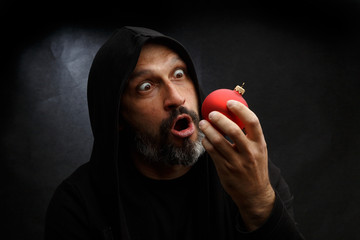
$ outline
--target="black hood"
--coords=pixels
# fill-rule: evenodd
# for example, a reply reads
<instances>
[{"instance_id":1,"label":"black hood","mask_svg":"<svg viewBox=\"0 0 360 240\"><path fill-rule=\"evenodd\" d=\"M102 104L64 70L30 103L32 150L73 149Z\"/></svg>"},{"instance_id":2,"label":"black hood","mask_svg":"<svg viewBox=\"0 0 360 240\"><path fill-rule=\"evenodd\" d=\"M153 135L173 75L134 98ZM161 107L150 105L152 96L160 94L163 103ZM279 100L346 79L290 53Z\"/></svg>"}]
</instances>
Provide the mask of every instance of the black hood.
<instances>
[{"instance_id":1,"label":"black hood","mask_svg":"<svg viewBox=\"0 0 360 240\"><path fill-rule=\"evenodd\" d=\"M193 63L190 56L187 51L179 42L156 31L144 28L134 27L124 27L112 33L113 34L98 51L94 59L90 70L88 82L88 106L92 130L94 137L94 143L90 163L92 167L92 175L93 183L102 196L100 200L105 207L109 208L105 211L106 219L111 219L112 224L120 224L122 229L126 229L125 223L119 216L123 215L119 185L119 170L122 166L122 162L125 157L121 148L125 145L121 142L118 129L120 107L122 95L127 85L128 78L133 71L135 67L143 45L149 41L156 42L167 46L176 52L183 60L186 63L189 74L194 84L198 94L199 103L201 103L199 86ZM117 211L113 208L118 208Z\"/></svg>"}]
</instances>

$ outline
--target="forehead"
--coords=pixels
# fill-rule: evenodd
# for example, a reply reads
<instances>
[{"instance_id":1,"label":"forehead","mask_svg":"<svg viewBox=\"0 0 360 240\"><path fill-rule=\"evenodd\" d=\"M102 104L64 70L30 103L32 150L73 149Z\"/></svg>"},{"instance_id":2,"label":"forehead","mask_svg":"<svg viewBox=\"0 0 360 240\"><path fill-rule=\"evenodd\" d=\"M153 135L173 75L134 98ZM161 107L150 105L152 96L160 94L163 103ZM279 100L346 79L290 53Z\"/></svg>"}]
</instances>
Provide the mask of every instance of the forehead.
<instances>
[{"instance_id":1,"label":"forehead","mask_svg":"<svg viewBox=\"0 0 360 240\"><path fill-rule=\"evenodd\" d=\"M171 60L175 61L177 60L181 60L181 59L177 53L168 47L167 46L155 43L147 43L142 47L138 61L136 67L138 67L145 64L149 64L163 61L164 62Z\"/></svg>"}]
</instances>

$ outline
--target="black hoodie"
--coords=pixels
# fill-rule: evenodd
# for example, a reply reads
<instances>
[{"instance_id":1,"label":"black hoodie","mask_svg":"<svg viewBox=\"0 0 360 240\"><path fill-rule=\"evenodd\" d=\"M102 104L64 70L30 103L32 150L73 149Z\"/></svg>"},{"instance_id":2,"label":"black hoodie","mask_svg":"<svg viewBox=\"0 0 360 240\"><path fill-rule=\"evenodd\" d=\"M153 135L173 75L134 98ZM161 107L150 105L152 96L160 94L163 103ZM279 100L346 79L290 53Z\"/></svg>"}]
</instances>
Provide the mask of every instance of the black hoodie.
<instances>
[{"instance_id":1,"label":"black hoodie","mask_svg":"<svg viewBox=\"0 0 360 240\"><path fill-rule=\"evenodd\" d=\"M91 66L88 83L88 104L92 130L94 137L93 149L90 161L80 167L57 188L48 208L45 229L45 239L49 240L66 239L122 239L126 240L135 239L134 230L147 232L154 224L136 226L130 221L132 217L129 204L129 189L133 186L128 173L135 174L128 163L130 162L126 148L126 141L119 133L119 112L121 104L121 97L127 85L127 80L135 67L142 47L146 42L151 41L166 45L173 50L184 60L201 102L201 94L193 63L186 49L177 41L153 30L135 27L123 27L114 33L98 51ZM196 181L191 183L193 197L193 206L190 210L193 217L191 224L182 237L178 236L174 239L303 239L298 231L292 215L292 198L287 185L280 175L280 171L270 161L269 166L269 172L271 183L276 192L276 201L272 212L265 224L254 232L247 232L235 205L222 188L215 169L209 156L205 153L200 158L189 174ZM149 236L145 239L155 239L160 240L158 236ZM194 236L190 236L192 230L194 230ZM143 218L147 221L145 212Z\"/></svg>"}]
</instances>

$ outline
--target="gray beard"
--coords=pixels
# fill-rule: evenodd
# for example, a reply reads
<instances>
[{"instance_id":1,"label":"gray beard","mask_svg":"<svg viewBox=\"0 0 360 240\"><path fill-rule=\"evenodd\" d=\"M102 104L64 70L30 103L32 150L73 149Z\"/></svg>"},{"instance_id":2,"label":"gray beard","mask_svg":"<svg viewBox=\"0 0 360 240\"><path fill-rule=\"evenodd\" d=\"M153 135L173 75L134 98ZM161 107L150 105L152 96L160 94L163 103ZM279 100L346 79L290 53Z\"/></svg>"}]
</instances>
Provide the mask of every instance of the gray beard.
<instances>
[{"instance_id":1,"label":"gray beard","mask_svg":"<svg viewBox=\"0 0 360 240\"><path fill-rule=\"evenodd\" d=\"M162 122L159 133L155 136L135 130L130 126L128 126L128 140L130 140L132 147L135 147L135 151L142 155L147 162L151 163L161 164L163 165L172 166L176 165L191 166L195 164L200 156L205 152L205 150L201 142L204 136L198 127L199 119L198 115L194 112L183 107L173 110L170 117ZM181 146L178 146L172 143L170 139L170 130L173 120L182 113L186 113L190 115L198 131L198 138L194 141L190 140L190 138L185 138Z\"/></svg>"},{"instance_id":2,"label":"gray beard","mask_svg":"<svg viewBox=\"0 0 360 240\"><path fill-rule=\"evenodd\" d=\"M177 165L190 166L194 165L205 150L202 145L201 141L205 134L199 131L197 140L193 141L189 139L185 139L183 145L180 147L170 143L160 146L150 139L143 135L137 134L135 138L136 148L139 153L144 156L146 160L150 163L154 163L166 165L170 166Z\"/></svg>"}]
</instances>

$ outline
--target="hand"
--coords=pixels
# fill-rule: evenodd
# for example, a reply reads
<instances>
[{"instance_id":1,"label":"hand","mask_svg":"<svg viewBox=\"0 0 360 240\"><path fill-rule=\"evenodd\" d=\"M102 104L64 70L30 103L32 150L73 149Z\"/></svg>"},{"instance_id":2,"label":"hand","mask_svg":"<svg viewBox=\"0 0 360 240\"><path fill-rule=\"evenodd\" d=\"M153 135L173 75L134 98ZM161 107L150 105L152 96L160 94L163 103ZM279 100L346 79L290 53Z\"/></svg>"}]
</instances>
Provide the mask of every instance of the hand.
<instances>
[{"instance_id":1,"label":"hand","mask_svg":"<svg viewBox=\"0 0 360 240\"><path fill-rule=\"evenodd\" d=\"M231 100L227 102L228 109L239 118L245 125L246 134L232 121L219 112L214 111L209 114L209 118L211 124L206 120L202 120L199 125L205 136L202 143L204 147L210 155L213 160L219 176L222 185L227 193L230 195L237 206L243 219L249 230L254 230L263 224L270 215L275 199L275 194L270 184L268 172L268 159L266 142L257 116L249 109L239 102ZM230 142L211 125L215 126L231 139L233 143Z\"/></svg>"}]
</instances>

